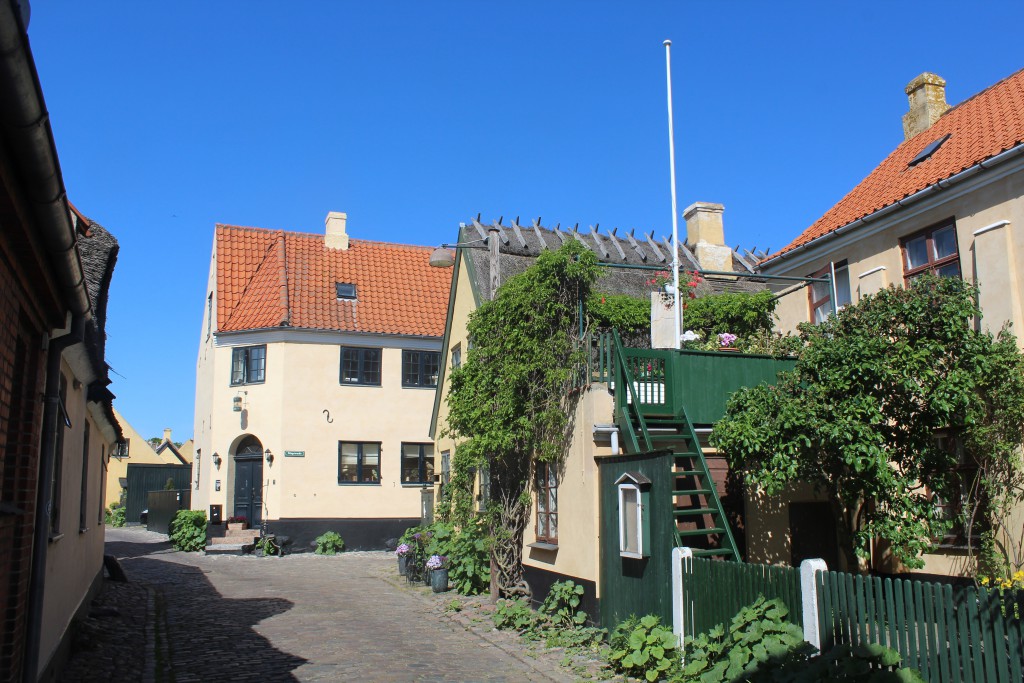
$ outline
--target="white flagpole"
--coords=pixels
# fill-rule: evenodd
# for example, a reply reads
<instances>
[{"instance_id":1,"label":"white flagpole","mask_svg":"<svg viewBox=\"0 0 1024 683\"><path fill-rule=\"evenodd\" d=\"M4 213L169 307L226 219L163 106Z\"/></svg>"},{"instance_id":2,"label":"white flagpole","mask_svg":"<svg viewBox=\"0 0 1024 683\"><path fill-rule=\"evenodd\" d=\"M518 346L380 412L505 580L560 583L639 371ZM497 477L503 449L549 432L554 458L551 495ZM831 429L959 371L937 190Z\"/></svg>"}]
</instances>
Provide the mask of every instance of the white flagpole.
<instances>
[{"instance_id":1,"label":"white flagpole","mask_svg":"<svg viewBox=\"0 0 1024 683\"><path fill-rule=\"evenodd\" d=\"M679 269L678 216L677 208L674 139L672 95L671 62L670 52L671 40L664 40L666 59L668 117L670 167L673 238L673 257L672 266L674 287L675 327L675 348L679 349L681 345L681 311Z\"/></svg>"}]
</instances>

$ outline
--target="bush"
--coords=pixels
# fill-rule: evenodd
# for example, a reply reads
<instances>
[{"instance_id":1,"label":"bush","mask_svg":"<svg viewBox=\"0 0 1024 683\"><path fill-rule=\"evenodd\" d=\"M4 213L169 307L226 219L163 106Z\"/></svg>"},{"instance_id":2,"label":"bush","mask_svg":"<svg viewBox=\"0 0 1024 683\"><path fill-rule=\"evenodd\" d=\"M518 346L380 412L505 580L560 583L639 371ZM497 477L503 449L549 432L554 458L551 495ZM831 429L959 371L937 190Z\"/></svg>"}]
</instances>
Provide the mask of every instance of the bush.
<instances>
[{"instance_id":1,"label":"bush","mask_svg":"<svg viewBox=\"0 0 1024 683\"><path fill-rule=\"evenodd\" d=\"M464 595L473 595L488 592L490 584L490 566L489 545L486 526L482 519L478 518L456 531L450 524L436 523L429 528L431 535L426 550L428 556L436 554L447 557L449 579L456 591Z\"/></svg>"},{"instance_id":2,"label":"bush","mask_svg":"<svg viewBox=\"0 0 1024 683\"><path fill-rule=\"evenodd\" d=\"M104 514L104 522L116 528L124 527L126 523L125 512L125 508L117 503L111 503L109 507Z\"/></svg>"},{"instance_id":3,"label":"bush","mask_svg":"<svg viewBox=\"0 0 1024 683\"><path fill-rule=\"evenodd\" d=\"M584 625L588 617L585 611L578 609L584 590L583 586L575 584L572 580L554 582L540 608L540 612L546 615L553 625L560 628L575 628Z\"/></svg>"},{"instance_id":4,"label":"bush","mask_svg":"<svg viewBox=\"0 0 1024 683\"><path fill-rule=\"evenodd\" d=\"M344 549L345 544L343 538L336 532L332 531L328 531L315 539L316 547L315 554L322 555L334 555Z\"/></svg>"},{"instance_id":5,"label":"bush","mask_svg":"<svg viewBox=\"0 0 1024 683\"><path fill-rule=\"evenodd\" d=\"M495 627L501 630L513 630L532 641L540 638L542 625L545 620L543 616L534 611L525 599L500 599L492 616Z\"/></svg>"},{"instance_id":6,"label":"bush","mask_svg":"<svg viewBox=\"0 0 1024 683\"><path fill-rule=\"evenodd\" d=\"M676 637L670 628L661 627L659 617L652 615L647 615L638 619L634 616L616 627L609 640L609 647L602 652L615 670L628 676L644 679L651 682L661 679L673 677L678 673L680 654L676 646Z\"/></svg>"},{"instance_id":7,"label":"bush","mask_svg":"<svg viewBox=\"0 0 1024 683\"><path fill-rule=\"evenodd\" d=\"M802 629L786 621L789 610L780 599L767 600L761 595L754 603L741 609L732 619L728 631L723 623L685 643L686 664L683 670L683 679L711 683L744 680L756 672L769 661L780 661L794 650L805 655L815 650L804 642Z\"/></svg>"},{"instance_id":8,"label":"bush","mask_svg":"<svg viewBox=\"0 0 1024 683\"><path fill-rule=\"evenodd\" d=\"M179 510L169 525L169 534L172 545L176 550L187 552L196 552L204 549L206 542L206 535L207 521L205 512L196 510Z\"/></svg>"},{"instance_id":9,"label":"bush","mask_svg":"<svg viewBox=\"0 0 1024 683\"><path fill-rule=\"evenodd\" d=\"M269 535L258 538L254 545L254 550L259 551L268 556L278 556L281 552L281 547L277 544L276 539L273 535Z\"/></svg>"}]
</instances>

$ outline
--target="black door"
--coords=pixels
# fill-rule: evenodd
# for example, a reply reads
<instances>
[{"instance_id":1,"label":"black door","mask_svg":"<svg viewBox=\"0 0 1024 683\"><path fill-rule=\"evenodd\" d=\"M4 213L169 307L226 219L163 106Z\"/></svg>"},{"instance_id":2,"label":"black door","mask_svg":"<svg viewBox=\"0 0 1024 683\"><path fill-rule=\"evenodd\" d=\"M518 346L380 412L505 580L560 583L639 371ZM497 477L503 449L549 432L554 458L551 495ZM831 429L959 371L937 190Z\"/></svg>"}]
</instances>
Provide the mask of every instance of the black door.
<instances>
[{"instance_id":1,"label":"black door","mask_svg":"<svg viewBox=\"0 0 1024 683\"><path fill-rule=\"evenodd\" d=\"M835 520L830 504L823 502L796 502L789 505L792 564L795 568L805 559L824 559L830 570L839 569L839 551Z\"/></svg>"},{"instance_id":2,"label":"black door","mask_svg":"<svg viewBox=\"0 0 1024 683\"><path fill-rule=\"evenodd\" d=\"M250 528L257 528L262 522L262 516L263 508L262 503L263 461L262 456L248 456L244 454L238 454L235 460L235 485L234 516L243 516L248 520Z\"/></svg>"}]
</instances>

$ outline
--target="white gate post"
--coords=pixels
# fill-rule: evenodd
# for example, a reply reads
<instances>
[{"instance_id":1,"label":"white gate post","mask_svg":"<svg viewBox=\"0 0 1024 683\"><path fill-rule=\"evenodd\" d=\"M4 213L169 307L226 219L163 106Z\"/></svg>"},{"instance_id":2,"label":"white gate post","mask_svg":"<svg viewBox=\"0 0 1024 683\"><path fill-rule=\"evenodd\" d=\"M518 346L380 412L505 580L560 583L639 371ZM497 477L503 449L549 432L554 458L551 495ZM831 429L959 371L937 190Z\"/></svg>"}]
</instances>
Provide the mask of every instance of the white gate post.
<instances>
[{"instance_id":1,"label":"white gate post","mask_svg":"<svg viewBox=\"0 0 1024 683\"><path fill-rule=\"evenodd\" d=\"M673 631L676 637L681 651L685 635L684 631L685 627L684 612L685 608L684 597L683 566L685 562L688 568L693 560L693 549L676 547L672 551L671 555L672 569L672 583Z\"/></svg>"},{"instance_id":2,"label":"white gate post","mask_svg":"<svg viewBox=\"0 0 1024 683\"><path fill-rule=\"evenodd\" d=\"M821 643L818 606L819 600L815 578L817 573L827 571L827 565L823 559L807 559L800 564L800 574L803 630L804 640L820 651Z\"/></svg>"}]
</instances>

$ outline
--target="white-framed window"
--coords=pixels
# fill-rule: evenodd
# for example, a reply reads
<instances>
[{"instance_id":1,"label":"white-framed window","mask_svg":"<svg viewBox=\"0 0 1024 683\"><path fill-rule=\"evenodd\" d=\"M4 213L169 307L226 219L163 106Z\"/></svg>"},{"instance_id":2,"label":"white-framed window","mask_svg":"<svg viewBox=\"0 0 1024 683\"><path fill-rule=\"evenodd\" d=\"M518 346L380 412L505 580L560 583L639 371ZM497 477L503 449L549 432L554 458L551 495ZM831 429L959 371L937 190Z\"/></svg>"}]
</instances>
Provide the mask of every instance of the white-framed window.
<instances>
[{"instance_id":1,"label":"white-framed window","mask_svg":"<svg viewBox=\"0 0 1024 683\"><path fill-rule=\"evenodd\" d=\"M553 463L538 463L536 467L536 493L537 497L536 514L536 538L538 542L558 545L558 507L557 466Z\"/></svg>"},{"instance_id":2,"label":"white-framed window","mask_svg":"<svg viewBox=\"0 0 1024 683\"><path fill-rule=\"evenodd\" d=\"M955 225L953 218L901 239L901 248L904 260L904 278L908 282L918 275L929 273L942 277L961 277L961 273Z\"/></svg>"},{"instance_id":3,"label":"white-framed window","mask_svg":"<svg viewBox=\"0 0 1024 683\"><path fill-rule=\"evenodd\" d=\"M831 263L810 276L815 278L834 277L833 282L811 282L808 290L809 294L810 318L812 323L817 324L822 322L832 314L832 298L835 293L836 310L840 310L851 303L852 299L848 264L845 260L837 263Z\"/></svg>"},{"instance_id":4,"label":"white-framed window","mask_svg":"<svg viewBox=\"0 0 1024 683\"><path fill-rule=\"evenodd\" d=\"M638 559L650 556L650 542L649 521L645 517L648 502L650 481L646 476L638 472L626 472L616 480L618 503L620 556L628 558Z\"/></svg>"}]
</instances>

